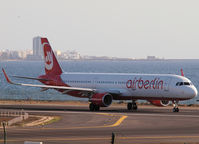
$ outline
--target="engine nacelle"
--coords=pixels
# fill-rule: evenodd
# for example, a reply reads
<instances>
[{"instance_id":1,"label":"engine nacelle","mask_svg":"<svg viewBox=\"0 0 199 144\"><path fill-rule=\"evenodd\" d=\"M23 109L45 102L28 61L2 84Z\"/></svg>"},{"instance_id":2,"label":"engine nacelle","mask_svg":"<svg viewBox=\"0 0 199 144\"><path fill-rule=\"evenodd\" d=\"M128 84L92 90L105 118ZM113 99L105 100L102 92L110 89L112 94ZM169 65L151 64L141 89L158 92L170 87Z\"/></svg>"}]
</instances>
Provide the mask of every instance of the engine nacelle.
<instances>
[{"instance_id":1,"label":"engine nacelle","mask_svg":"<svg viewBox=\"0 0 199 144\"><path fill-rule=\"evenodd\" d=\"M170 102L167 100L152 100L148 102L150 102L150 103L156 106L163 107L164 107L168 106Z\"/></svg>"},{"instance_id":2,"label":"engine nacelle","mask_svg":"<svg viewBox=\"0 0 199 144\"><path fill-rule=\"evenodd\" d=\"M109 107L107 106L111 105L112 101L113 100L112 95L111 95L108 93L97 93L93 95L90 101L94 104L99 106L102 107Z\"/></svg>"}]
</instances>

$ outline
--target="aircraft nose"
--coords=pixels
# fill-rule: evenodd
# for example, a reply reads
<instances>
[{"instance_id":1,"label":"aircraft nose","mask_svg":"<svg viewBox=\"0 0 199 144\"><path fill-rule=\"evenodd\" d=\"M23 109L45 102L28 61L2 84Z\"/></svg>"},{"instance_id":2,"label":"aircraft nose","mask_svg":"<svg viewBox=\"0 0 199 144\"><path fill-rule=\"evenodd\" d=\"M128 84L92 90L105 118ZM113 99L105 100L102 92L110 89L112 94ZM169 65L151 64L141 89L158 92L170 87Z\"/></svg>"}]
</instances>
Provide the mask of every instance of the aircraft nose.
<instances>
[{"instance_id":1,"label":"aircraft nose","mask_svg":"<svg viewBox=\"0 0 199 144\"><path fill-rule=\"evenodd\" d=\"M188 91L188 95L191 97L189 98L193 98L197 96L198 94L198 92L196 88L195 87L194 85L193 87L190 87L192 88Z\"/></svg>"},{"instance_id":2,"label":"aircraft nose","mask_svg":"<svg viewBox=\"0 0 199 144\"><path fill-rule=\"evenodd\" d=\"M198 94L198 92L196 88L194 86L195 90L194 88L195 96L195 98Z\"/></svg>"}]
</instances>

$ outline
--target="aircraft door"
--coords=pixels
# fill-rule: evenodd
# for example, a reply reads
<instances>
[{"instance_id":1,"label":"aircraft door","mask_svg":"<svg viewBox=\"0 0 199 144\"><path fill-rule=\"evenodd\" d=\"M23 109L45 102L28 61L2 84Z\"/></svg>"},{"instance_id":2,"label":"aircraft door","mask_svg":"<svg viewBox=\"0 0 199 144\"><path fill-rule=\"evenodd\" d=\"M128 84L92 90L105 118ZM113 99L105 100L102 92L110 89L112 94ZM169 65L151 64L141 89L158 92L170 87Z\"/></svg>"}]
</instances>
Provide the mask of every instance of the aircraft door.
<instances>
[{"instance_id":1,"label":"aircraft door","mask_svg":"<svg viewBox=\"0 0 199 144\"><path fill-rule=\"evenodd\" d=\"M98 78L95 77L93 80L93 86L92 84L93 87L91 88L96 89L98 85Z\"/></svg>"},{"instance_id":2,"label":"aircraft door","mask_svg":"<svg viewBox=\"0 0 199 144\"><path fill-rule=\"evenodd\" d=\"M164 91L169 91L169 89L171 78L166 78L164 82Z\"/></svg>"}]
</instances>

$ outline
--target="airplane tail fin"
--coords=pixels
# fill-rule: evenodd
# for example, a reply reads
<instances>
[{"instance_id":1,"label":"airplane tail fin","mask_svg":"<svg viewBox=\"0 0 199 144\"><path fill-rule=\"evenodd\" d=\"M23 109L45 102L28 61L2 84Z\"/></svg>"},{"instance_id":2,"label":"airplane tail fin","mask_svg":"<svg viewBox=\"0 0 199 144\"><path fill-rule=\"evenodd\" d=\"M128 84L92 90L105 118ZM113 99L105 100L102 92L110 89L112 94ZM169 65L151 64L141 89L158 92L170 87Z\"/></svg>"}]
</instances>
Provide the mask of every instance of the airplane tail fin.
<instances>
[{"instance_id":1,"label":"airplane tail fin","mask_svg":"<svg viewBox=\"0 0 199 144\"><path fill-rule=\"evenodd\" d=\"M181 76L184 76L184 73L182 67L181 70Z\"/></svg>"},{"instance_id":2,"label":"airplane tail fin","mask_svg":"<svg viewBox=\"0 0 199 144\"><path fill-rule=\"evenodd\" d=\"M41 42L43 49L44 54L45 70L46 75L60 75L62 72L62 70L57 60L53 51L47 38L41 38Z\"/></svg>"}]
</instances>

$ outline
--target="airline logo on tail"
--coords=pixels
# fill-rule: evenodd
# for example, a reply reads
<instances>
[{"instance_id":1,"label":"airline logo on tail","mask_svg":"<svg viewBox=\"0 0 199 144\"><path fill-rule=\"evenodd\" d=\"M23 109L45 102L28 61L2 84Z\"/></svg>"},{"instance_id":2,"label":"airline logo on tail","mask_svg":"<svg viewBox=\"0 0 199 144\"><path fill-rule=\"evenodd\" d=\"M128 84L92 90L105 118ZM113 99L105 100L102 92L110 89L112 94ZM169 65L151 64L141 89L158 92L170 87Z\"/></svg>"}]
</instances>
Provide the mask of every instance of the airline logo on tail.
<instances>
[{"instance_id":1,"label":"airline logo on tail","mask_svg":"<svg viewBox=\"0 0 199 144\"><path fill-rule=\"evenodd\" d=\"M43 46L46 50L45 52L44 50L44 54L45 58L44 57L45 61L45 68L48 70L52 70L53 66L53 54L51 48L50 50L50 45L48 43L44 43Z\"/></svg>"},{"instance_id":2,"label":"airline logo on tail","mask_svg":"<svg viewBox=\"0 0 199 144\"><path fill-rule=\"evenodd\" d=\"M48 38L41 38L41 43L43 47L44 56L45 68L46 75L60 75L62 74L62 70L54 54L54 53L51 48L50 44L47 39Z\"/></svg>"}]
</instances>

